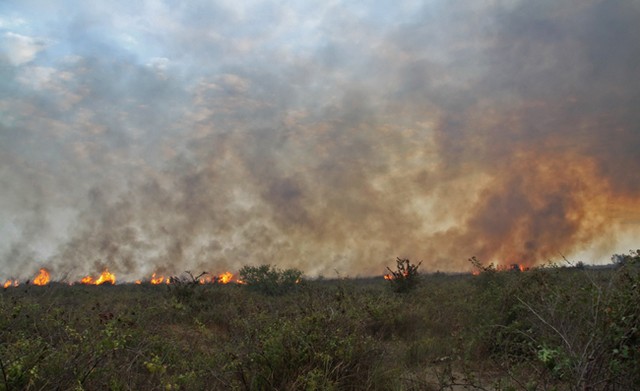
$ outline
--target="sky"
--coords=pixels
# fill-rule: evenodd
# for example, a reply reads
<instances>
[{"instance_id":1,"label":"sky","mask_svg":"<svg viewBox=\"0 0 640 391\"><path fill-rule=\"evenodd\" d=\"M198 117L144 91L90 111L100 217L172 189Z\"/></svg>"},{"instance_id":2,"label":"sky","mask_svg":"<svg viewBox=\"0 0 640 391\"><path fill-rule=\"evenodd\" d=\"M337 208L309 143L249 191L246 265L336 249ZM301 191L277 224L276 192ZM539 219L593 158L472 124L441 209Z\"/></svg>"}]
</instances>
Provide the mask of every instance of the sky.
<instances>
[{"instance_id":1,"label":"sky","mask_svg":"<svg viewBox=\"0 0 640 391\"><path fill-rule=\"evenodd\" d=\"M244 265L270 264L282 268L299 268L310 276L365 276L382 274L399 257L423 262L422 271L468 271L472 255L486 263L535 265L560 261L607 263L612 255L640 247L640 0L546 0L306 1L190 1L158 0L91 2L72 0L5 0L0 3L0 277L30 276L42 265L52 270L54 278L71 278L107 268L126 279L161 273L237 270Z\"/></svg>"}]
</instances>

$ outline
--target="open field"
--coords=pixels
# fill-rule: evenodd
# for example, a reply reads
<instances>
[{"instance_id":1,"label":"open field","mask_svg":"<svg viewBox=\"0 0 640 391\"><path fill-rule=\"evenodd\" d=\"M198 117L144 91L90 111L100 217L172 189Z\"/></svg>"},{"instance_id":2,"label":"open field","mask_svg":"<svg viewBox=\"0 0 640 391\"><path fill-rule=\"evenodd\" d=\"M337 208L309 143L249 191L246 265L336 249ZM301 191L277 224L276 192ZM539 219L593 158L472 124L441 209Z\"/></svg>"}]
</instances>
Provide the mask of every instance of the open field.
<instances>
[{"instance_id":1,"label":"open field","mask_svg":"<svg viewBox=\"0 0 640 391\"><path fill-rule=\"evenodd\" d=\"M219 390L229 389L328 390L333 389L410 390L476 389L495 390L640 390L640 276L636 264L604 270L550 267L523 272L484 270L478 275L421 275L417 288L403 294L394 293L382 278L303 281L287 293L270 295L239 285L208 284L84 286L53 283L43 287L25 285L0 291L0 390L103 390Z\"/></svg>"}]
</instances>

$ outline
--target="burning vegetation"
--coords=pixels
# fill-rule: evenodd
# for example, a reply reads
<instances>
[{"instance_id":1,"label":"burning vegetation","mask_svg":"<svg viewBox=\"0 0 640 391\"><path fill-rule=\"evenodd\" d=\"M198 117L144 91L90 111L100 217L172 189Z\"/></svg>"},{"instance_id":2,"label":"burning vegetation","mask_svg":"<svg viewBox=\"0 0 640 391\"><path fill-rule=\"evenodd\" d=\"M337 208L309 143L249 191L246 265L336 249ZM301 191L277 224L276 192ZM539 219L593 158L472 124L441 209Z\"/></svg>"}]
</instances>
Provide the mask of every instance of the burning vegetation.
<instances>
[{"instance_id":1,"label":"burning vegetation","mask_svg":"<svg viewBox=\"0 0 640 391\"><path fill-rule=\"evenodd\" d=\"M391 282L395 286L414 286L418 275L418 267L423 263L413 264L407 259L397 258L396 270L388 269L389 273L383 275L384 280ZM204 272L195 277L191 275L191 279L195 283L203 285L208 284L248 284L240 276L228 271L219 274ZM68 282L69 285L79 284L84 285L115 285L117 280L116 275L106 268L97 276L87 275L74 282ZM472 274L477 275L484 271L490 270L495 271L526 271L530 268L518 263L483 266L473 258L469 260L474 266ZM132 282L136 284L167 285L174 284L181 280L177 277L154 272L148 279L137 279ZM33 285L40 286L48 285L52 281L50 271L45 268L40 268L38 273L31 281ZM21 285L20 279L14 278L9 278L2 284L3 288L17 287ZM297 274L293 280L297 285L301 280Z\"/></svg>"},{"instance_id":2,"label":"burning vegetation","mask_svg":"<svg viewBox=\"0 0 640 391\"><path fill-rule=\"evenodd\" d=\"M116 281L116 276L112 273L105 269L96 280L91 276L86 276L81 279L80 283L87 285L97 285L108 284L115 285Z\"/></svg>"},{"instance_id":3,"label":"burning vegetation","mask_svg":"<svg viewBox=\"0 0 640 391\"><path fill-rule=\"evenodd\" d=\"M238 278L238 276L228 271L218 274L204 272L196 277L190 276L195 282L201 284L227 284L232 283L243 284L243 281ZM106 268L96 277L92 275L87 275L83 277L76 282L69 282L69 285L79 284L84 285L115 285L117 280L116 275ZM158 285L162 284L167 285L173 284L179 281L179 277L164 275L154 272L148 280L138 279L133 282L136 284L148 283L154 285ZM45 268L41 268L36 276L32 280L33 285L40 286L44 286L49 284L51 280L51 273ZM2 284L3 288L18 287L20 284L20 280L15 278L9 278Z\"/></svg>"},{"instance_id":4,"label":"burning vegetation","mask_svg":"<svg viewBox=\"0 0 640 391\"><path fill-rule=\"evenodd\" d=\"M396 263L397 263L395 271L387 267L390 273L384 275L384 279L391 282L394 291L401 293L407 292L415 288L419 282L419 276L418 269L422 262L422 261L417 264L412 264L409 259L396 258Z\"/></svg>"},{"instance_id":5,"label":"burning vegetation","mask_svg":"<svg viewBox=\"0 0 640 391\"><path fill-rule=\"evenodd\" d=\"M48 285L50 281L50 274L48 270L44 268L40 268L38 275L32 281L34 285L41 286ZM4 288L15 287L19 287L20 283L19 279L7 279L3 285Z\"/></svg>"},{"instance_id":6,"label":"burning vegetation","mask_svg":"<svg viewBox=\"0 0 640 391\"><path fill-rule=\"evenodd\" d=\"M472 264L473 270L472 268L471 274L475 276L479 275L483 272L523 272L527 271L531 269L530 267L520 263L504 263L484 265L474 256L467 260Z\"/></svg>"},{"instance_id":7,"label":"burning vegetation","mask_svg":"<svg viewBox=\"0 0 640 391\"><path fill-rule=\"evenodd\" d=\"M19 286L19 281L17 280L12 279L8 279L3 285L4 288L15 287Z\"/></svg>"},{"instance_id":8,"label":"burning vegetation","mask_svg":"<svg viewBox=\"0 0 640 391\"><path fill-rule=\"evenodd\" d=\"M50 280L50 274L45 268L41 268L38 275L34 278L33 282L34 284L39 286L43 286L48 284Z\"/></svg>"}]
</instances>

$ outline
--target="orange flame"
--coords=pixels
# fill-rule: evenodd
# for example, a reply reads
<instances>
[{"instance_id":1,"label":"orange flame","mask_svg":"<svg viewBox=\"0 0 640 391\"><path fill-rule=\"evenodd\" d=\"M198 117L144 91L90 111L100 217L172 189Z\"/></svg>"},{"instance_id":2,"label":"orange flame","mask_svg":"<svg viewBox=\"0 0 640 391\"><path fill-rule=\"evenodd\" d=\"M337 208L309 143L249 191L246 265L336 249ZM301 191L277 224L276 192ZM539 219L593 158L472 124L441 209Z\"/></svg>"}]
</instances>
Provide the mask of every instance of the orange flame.
<instances>
[{"instance_id":1,"label":"orange flame","mask_svg":"<svg viewBox=\"0 0 640 391\"><path fill-rule=\"evenodd\" d=\"M231 282L235 282L241 284L242 282L235 277L233 273L227 271L221 274L217 275L208 275L202 276L199 280L199 284L227 284Z\"/></svg>"},{"instance_id":2,"label":"orange flame","mask_svg":"<svg viewBox=\"0 0 640 391\"><path fill-rule=\"evenodd\" d=\"M530 270L530 267L517 263L498 263L495 267L492 263L487 270L494 270L498 272L524 272ZM482 270L475 270L471 271L472 275L476 276L481 274Z\"/></svg>"},{"instance_id":3,"label":"orange flame","mask_svg":"<svg viewBox=\"0 0 640 391\"><path fill-rule=\"evenodd\" d=\"M43 286L48 284L50 280L50 275L48 271L44 268L41 268L38 275L34 278L33 283L38 286Z\"/></svg>"},{"instance_id":4,"label":"orange flame","mask_svg":"<svg viewBox=\"0 0 640 391\"><path fill-rule=\"evenodd\" d=\"M113 286L116 282L116 278L114 274L109 272L106 268L101 274L99 278L96 280L95 284L98 285L109 283Z\"/></svg>"},{"instance_id":5,"label":"orange flame","mask_svg":"<svg viewBox=\"0 0 640 391\"><path fill-rule=\"evenodd\" d=\"M218 277L218 282L223 284L227 284L233 280L233 274L229 272L227 272L220 274Z\"/></svg>"},{"instance_id":6,"label":"orange flame","mask_svg":"<svg viewBox=\"0 0 640 391\"><path fill-rule=\"evenodd\" d=\"M384 277L385 280L391 280L394 278L389 274L385 274Z\"/></svg>"},{"instance_id":7,"label":"orange flame","mask_svg":"<svg viewBox=\"0 0 640 391\"><path fill-rule=\"evenodd\" d=\"M6 281L3 286L5 289L11 287L15 287L19 286L19 282L16 278L15 280L10 279Z\"/></svg>"},{"instance_id":8,"label":"orange flame","mask_svg":"<svg viewBox=\"0 0 640 391\"><path fill-rule=\"evenodd\" d=\"M94 280L93 276L87 276L83 277L80 281L81 284L90 285L99 285L108 283L112 285L116 284L116 276L108 271L108 269L105 269L98 278Z\"/></svg>"},{"instance_id":9,"label":"orange flame","mask_svg":"<svg viewBox=\"0 0 640 391\"><path fill-rule=\"evenodd\" d=\"M165 277L163 276L156 277L156 273L153 273L150 282L154 285L160 284L164 282L165 282ZM167 282L169 281L167 278Z\"/></svg>"}]
</instances>

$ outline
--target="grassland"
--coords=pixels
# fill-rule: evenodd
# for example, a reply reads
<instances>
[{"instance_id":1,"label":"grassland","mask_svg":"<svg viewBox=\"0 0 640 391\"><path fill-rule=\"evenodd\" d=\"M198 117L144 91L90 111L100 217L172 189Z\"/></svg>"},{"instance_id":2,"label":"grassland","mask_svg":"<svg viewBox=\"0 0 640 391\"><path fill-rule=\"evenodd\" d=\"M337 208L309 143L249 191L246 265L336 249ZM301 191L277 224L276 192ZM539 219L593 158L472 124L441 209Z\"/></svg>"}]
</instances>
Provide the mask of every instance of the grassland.
<instances>
[{"instance_id":1,"label":"grassland","mask_svg":"<svg viewBox=\"0 0 640 391\"><path fill-rule=\"evenodd\" d=\"M304 281L287 292L271 295L239 285L209 285L179 284L171 286L135 285L89 286L52 283L44 287L22 286L0 291L0 390L384 390L437 390L460 389L499 390L640 390L640 276L637 265L629 264L610 270L550 267L522 272L482 269L480 275L422 275L416 288L404 294L395 293L382 278Z\"/></svg>"}]
</instances>

